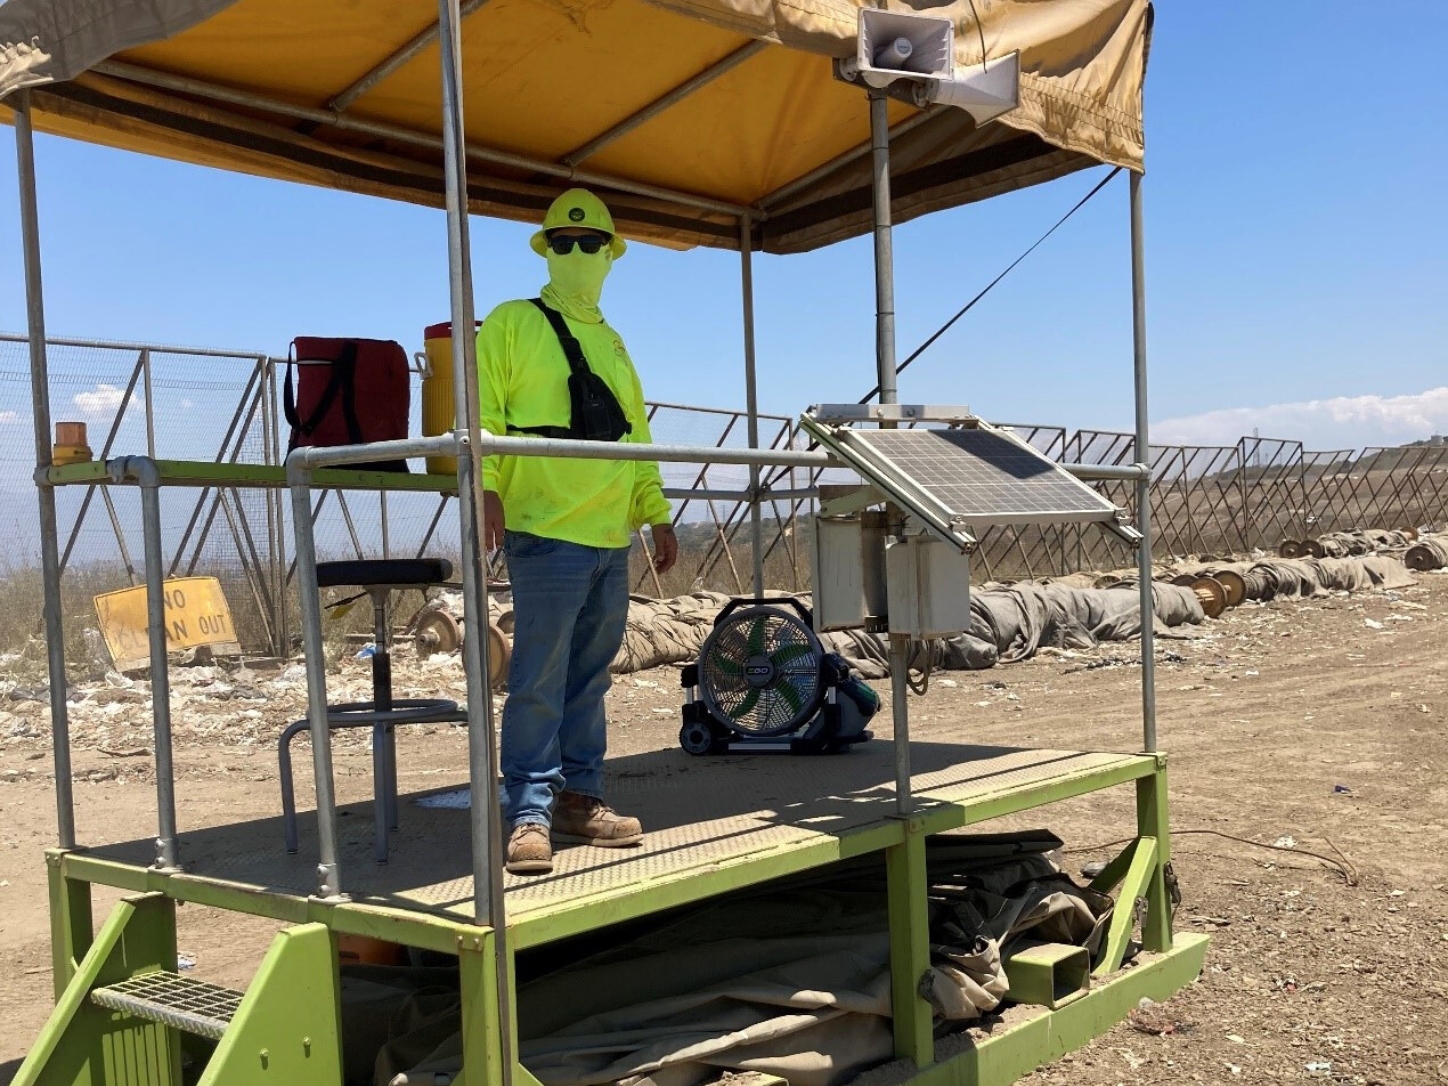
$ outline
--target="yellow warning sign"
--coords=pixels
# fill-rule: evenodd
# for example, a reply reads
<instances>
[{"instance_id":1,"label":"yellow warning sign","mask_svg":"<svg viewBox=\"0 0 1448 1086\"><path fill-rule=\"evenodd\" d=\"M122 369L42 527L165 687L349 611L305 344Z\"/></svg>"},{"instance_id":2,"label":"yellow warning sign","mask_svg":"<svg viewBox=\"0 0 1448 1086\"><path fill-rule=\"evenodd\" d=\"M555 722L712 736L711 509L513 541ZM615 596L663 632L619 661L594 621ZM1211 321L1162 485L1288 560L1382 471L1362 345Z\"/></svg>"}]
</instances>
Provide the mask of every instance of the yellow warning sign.
<instances>
[{"instance_id":1,"label":"yellow warning sign","mask_svg":"<svg viewBox=\"0 0 1448 1086\"><path fill-rule=\"evenodd\" d=\"M240 652L229 607L217 579L208 577L190 577L167 580L164 584L164 622L168 652L205 645L234 645L233 652ZM125 671L144 666L149 662L147 590L144 585L97 595L94 602L101 631L117 669Z\"/></svg>"}]
</instances>

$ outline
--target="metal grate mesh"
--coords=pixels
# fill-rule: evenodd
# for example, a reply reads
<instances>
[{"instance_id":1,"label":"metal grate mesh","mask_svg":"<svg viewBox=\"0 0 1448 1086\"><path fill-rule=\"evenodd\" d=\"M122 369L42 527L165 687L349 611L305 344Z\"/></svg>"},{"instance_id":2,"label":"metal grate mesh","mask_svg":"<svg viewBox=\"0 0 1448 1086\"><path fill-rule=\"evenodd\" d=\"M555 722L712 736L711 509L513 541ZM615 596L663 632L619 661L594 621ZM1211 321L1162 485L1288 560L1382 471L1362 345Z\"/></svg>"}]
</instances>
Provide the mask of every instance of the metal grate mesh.
<instances>
[{"instance_id":1,"label":"metal grate mesh","mask_svg":"<svg viewBox=\"0 0 1448 1086\"><path fill-rule=\"evenodd\" d=\"M242 993L165 971L159 971L142 975L93 991L90 998L97 1005L161 1023L192 1034L216 1040L221 1039L242 1002Z\"/></svg>"},{"instance_id":2,"label":"metal grate mesh","mask_svg":"<svg viewBox=\"0 0 1448 1086\"><path fill-rule=\"evenodd\" d=\"M1068 516L1095 515L1101 519L1112 519L1116 507L1039 453L1000 434L980 429L921 429L875 430L862 429L852 432L851 438L886 456L893 464L957 516L995 520L1018 516Z\"/></svg>"}]
</instances>

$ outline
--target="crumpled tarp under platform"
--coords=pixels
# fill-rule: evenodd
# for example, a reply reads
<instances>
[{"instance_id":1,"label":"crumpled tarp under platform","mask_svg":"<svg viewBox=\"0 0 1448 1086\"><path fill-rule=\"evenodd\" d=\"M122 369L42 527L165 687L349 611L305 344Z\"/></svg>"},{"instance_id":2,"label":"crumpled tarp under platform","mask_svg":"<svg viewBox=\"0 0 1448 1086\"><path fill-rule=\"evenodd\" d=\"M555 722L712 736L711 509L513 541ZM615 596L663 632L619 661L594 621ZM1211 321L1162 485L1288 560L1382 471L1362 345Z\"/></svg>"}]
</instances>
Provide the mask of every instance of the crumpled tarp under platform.
<instances>
[{"instance_id":1,"label":"crumpled tarp under platform","mask_svg":"<svg viewBox=\"0 0 1448 1086\"><path fill-rule=\"evenodd\" d=\"M728 1071L758 1071L785 1077L794 1086L831 1086L892 1057L888 922L883 861L876 855L698 906L620 944L603 948L521 984L517 1006L522 1063L547 1086L598 1086L618 1082L654 1086L694 1086ZM930 839L931 963L926 989L940 1029L975 1020L999 1007L1010 991L1003 959L1025 942L1070 943L1099 954L1112 910L1111 899L1074 884L1044 853L1061 845L1050 833ZM350 1062L359 1072L383 1035L388 1039L373 1064L375 1086L448 1083L460 1072L459 1001L434 974L420 991L404 971L364 969L343 977L343 1005L369 1020Z\"/></svg>"}]
</instances>

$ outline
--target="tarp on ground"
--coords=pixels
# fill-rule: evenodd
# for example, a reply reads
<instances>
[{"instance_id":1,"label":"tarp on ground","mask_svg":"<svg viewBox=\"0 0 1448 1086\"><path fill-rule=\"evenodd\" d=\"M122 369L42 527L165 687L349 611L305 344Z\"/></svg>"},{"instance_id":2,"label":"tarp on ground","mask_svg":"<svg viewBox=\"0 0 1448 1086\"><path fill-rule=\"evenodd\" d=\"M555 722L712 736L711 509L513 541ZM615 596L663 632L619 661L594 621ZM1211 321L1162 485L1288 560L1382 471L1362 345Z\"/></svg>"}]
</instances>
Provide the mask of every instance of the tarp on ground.
<instances>
[{"instance_id":1,"label":"tarp on ground","mask_svg":"<svg viewBox=\"0 0 1448 1086\"><path fill-rule=\"evenodd\" d=\"M866 232L871 224L869 159L860 155L774 201L772 195L868 142L866 95L833 79L831 60L853 53L859 3L847 0L469 0L463 24L464 99L471 207L477 213L535 222L568 180L507 157L584 169L632 184L660 187L726 206L707 210L600 186L626 235L676 246L740 244L736 208L755 207L753 246L772 252L802 251ZM435 206L443 202L440 73L435 0L8 0L0 5L0 95L30 86L37 129L177 160ZM897 221L1052 179L1100 162L1140 170L1144 155L1141 99L1151 20L1149 0L953 0L926 8L893 4L951 19L958 65L1021 52L1020 108L979 128L960 110L940 110L892 140L892 186ZM764 43L723 74L581 160L577 151L753 43ZM335 99L378 66L420 39L421 47L353 101ZM324 111L322 123L266 108L253 99ZM402 134L381 136L344 127L347 120L390 126ZM219 86L231 101L175 82L178 78ZM919 117L913 106L891 103L892 124Z\"/></svg>"},{"instance_id":2,"label":"tarp on ground","mask_svg":"<svg viewBox=\"0 0 1448 1086\"><path fill-rule=\"evenodd\" d=\"M1080 589L1057 584L1019 584L972 591L970 630L932 645L932 666L950 669L980 669L1031 658L1042 645L1069 648L1088 648L1105 641L1125 641L1140 635L1139 597L1134 585L1110 589ZM623 645L613 664L613 671L623 673L696 659L720 609L731 600L727 595L702 591L666 600L632 598ZM859 629L824 634L824 647L845 657L866 678L881 678L889 674L886 645L879 636ZM1178 626L1203 622L1205 616L1193 591L1170 584L1154 585L1157 628L1163 634Z\"/></svg>"}]
</instances>

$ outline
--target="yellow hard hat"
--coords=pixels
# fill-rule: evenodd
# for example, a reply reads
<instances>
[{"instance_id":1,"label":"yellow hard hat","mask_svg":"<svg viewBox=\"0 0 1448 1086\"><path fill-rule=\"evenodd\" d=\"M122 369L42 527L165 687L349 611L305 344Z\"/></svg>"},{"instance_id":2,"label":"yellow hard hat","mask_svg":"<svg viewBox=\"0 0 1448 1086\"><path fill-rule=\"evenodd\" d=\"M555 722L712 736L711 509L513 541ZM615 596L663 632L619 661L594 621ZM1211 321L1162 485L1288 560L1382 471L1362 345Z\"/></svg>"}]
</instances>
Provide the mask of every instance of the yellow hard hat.
<instances>
[{"instance_id":1,"label":"yellow hard hat","mask_svg":"<svg viewBox=\"0 0 1448 1086\"><path fill-rule=\"evenodd\" d=\"M566 191L553 202L546 213L541 229L531 237L530 246L540 256L547 254L547 232L556 229L573 227L597 230L611 236L610 249L615 260L624 254L627 244L616 232L611 214L602 200L586 189L575 188Z\"/></svg>"}]
</instances>

